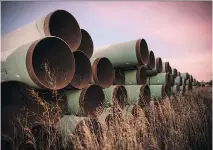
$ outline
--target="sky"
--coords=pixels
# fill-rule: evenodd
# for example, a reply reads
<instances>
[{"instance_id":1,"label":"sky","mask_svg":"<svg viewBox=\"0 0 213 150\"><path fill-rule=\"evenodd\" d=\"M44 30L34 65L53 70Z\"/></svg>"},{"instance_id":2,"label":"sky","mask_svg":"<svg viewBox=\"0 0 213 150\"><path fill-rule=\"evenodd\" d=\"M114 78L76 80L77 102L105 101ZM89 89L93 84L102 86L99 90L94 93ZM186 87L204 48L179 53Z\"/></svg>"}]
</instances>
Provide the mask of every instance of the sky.
<instances>
[{"instance_id":1,"label":"sky","mask_svg":"<svg viewBox=\"0 0 213 150\"><path fill-rule=\"evenodd\" d=\"M143 38L145 39L150 50L154 51L155 57L161 57L163 61L169 61L171 66L181 72L187 72L193 75L198 81L208 81L213 77L212 70L212 2L203 2L199 1L189 2L154 2L136 1L132 2L128 1L98 1L46 2L29 2L2 2L1 7L1 34L3 35L37 19L57 9L63 9L69 11L77 20L81 28L86 29L90 34L93 40L94 47L100 47L116 43Z\"/></svg>"}]
</instances>

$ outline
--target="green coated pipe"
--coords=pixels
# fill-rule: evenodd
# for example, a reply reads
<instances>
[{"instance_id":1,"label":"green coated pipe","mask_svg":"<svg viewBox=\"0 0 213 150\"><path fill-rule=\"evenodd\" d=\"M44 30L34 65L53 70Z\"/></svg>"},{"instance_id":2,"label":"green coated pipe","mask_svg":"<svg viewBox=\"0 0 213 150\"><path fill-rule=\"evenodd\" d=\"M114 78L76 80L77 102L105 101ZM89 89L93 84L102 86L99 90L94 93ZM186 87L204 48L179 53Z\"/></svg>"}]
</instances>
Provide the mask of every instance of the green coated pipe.
<instances>
[{"instance_id":1,"label":"green coated pipe","mask_svg":"<svg viewBox=\"0 0 213 150\"><path fill-rule=\"evenodd\" d=\"M154 69L155 67L155 56L153 51L149 51L149 59L147 64L141 66L144 68L148 70Z\"/></svg>"},{"instance_id":2,"label":"green coated pipe","mask_svg":"<svg viewBox=\"0 0 213 150\"><path fill-rule=\"evenodd\" d=\"M91 58L93 53L94 48L93 41L90 35L85 29L81 29L81 32L82 36L80 46L79 45L78 50L84 52L88 58Z\"/></svg>"},{"instance_id":3,"label":"green coated pipe","mask_svg":"<svg viewBox=\"0 0 213 150\"><path fill-rule=\"evenodd\" d=\"M188 78L189 80L189 74L187 73L181 73L181 76L182 78L187 80Z\"/></svg>"},{"instance_id":4,"label":"green coated pipe","mask_svg":"<svg viewBox=\"0 0 213 150\"><path fill-rule=\"evenodd\" d=\"M146 69L142 67L140 67L136 70L129 70L124 72L125 76L125 85L134 85L139 84L137 85L146 84L146 77L147 79L146 73Z\"/></svg>"},{"instance_id":5,"label":"green coated pipe","mask_svg":"<svg viewBox=\"0 0 213 150\"><path fill-rule=\"evenodd\" d=\"M175 85L171 87L171 90L172 94L177 94L180 90L180 86L179 85Z\"/></svg>"},{"instance_id":6,"label":"green coated pipe","mask_svg":"<svg viewBox=\"0 0 213 150\"><path fill-rule=\"evenodd\" d=\"M149 53L147 44L145 40L143 39L137 39L139 40L134 40L126 42L115 44L108 46L107 46L100 48L95 49L95 50L92 57L94 58L103 57L107 57L111 62L114 68L123 67L135 66L139 64L139 65L143 65L148 63Z\"/></svg>"},{"instance_id":7,"label":"green coated pipe","mask_svg":"<svg viewBox=\"0 0 213 150\"><path fill-rule=\"evenodd\" d=\"M81 116L98 116L103 110L104 99L105 99L103 91L100 86L96 85L88 85L87 87L81 90L74 90L66 91L65 94L67 98L68 108L69 113L74 115Z\"/></svg>"},{"instance_id":8,"label":"green coated pipe","mask_svg":"<svg viewBox=\"0 0 213 150\"><path fill-rule=\"evenodd\" d=\"M123 116L127 117L128 116L133 116L137 118L138 116L139 118L140 112L141 111L142 111L141 107L138 105L135 104L131 105L127 105L124 110L123 112Z\"/></svg>"},{"instance_id":9,"label":"green coated pipe","mask_svg":"<svg viewBox=\"0 0 213 150\"><path fill-rule=\"evenodd\" d=\"M181 73L179 72L178 71L177 76L181 76Z\"/></svg>"},{"instance_id":10,"label":"green coated pipe","mask_svg":"<svg viewBox=\"0 0 213 150\"><path fill-rule=\"evenodd\" d=\"M11 51L3 52L1 61L2 69L1 67L2 77L2 81L17 81L25 83L35 88L44 89L52 89L57 90L63 88L68 85L73 78L75 70L75 60L73 54L68 45L64 41L59 38L55 37L46 37L30 43L21 46Z\"/></svg>"},{"instance_id":11,"label":"green coated pipe","mask_svg":"<svg viewBox=\"0 0 213 150\"><path fill-rule=\"evenodd\" d=\"M123 109L125 105L128 98L127 92L124 86L116 85L115 86L111 86L108 88L103 89L104 94L105 96L104 107L108 108L109 107L116 105L119 105L120 108Z\"/></svg>"},{"instance_id":12,"label":"green coated pipe","mask_svg":"<svg viewBox=\"0 0 213 150\"><path fill-rule=\"evenodd\" d=\"M127 103L125 104L130 105L136 104L141 106L142 107L146 105L151 101L150 96L150 90L148 85L125 85L125 86L127 93L128 96Z\"/></svg>"},{"instance_id":13,"label":"green coated pipe","mask_svg":"<svg viewBox=\"0 0 213 150\"><path fill-rule=\"evenodd\" d=\"M162 72L163 68L162 59L159 57L157 57L156 60L155 69L157 69L157 72L160 73Z\"/></svg>"},{"instance_id":14,"label":"green coated pipe","mask_svg":"<svg viewBox=\"0 0 213 150\"><path fill-rule=\"evenodd\" d=\"M170 73L170 66L169 62L162 62L162 73Z\"/></svg>"},{"instance_id":15,"label":"green coated pipe","mask_svg":"<svg viewBox=\"0 0 213 150\"><path fill-rule=\"evenodd\" d=\"M186 79L183 79L182 77L182 85L186 85Z\"/></svg>"},{"instance_id":16,"label":"green coated pipe","mask_svg":"<svg viewBox=\"0 0 213 150\"><path fill-rule=\"evenodd\" d=\"M151 77L149 76L154 76L158 74L158 70L157 69L153 69L151 70L146 70L146 76Z\"/></svg>"},{"instance_id":17,"label":"green coated pipe","mask_svg":"<svg viewBox=\"0 0 213 150\"><path fill-rule=\"evenodd\" d=\"M150 86L151 97L154 99L162 99L166 97L166 96L170 96L171 94L171 90L169 86L167 85L150 85L149 88Z\"/></svg>"},{"instance_id":18,"label":"green coated pipe","mask_svg":"<svg viewBox=\"0 0 213 150\"><path fill-rule=\"evenodd\" d=\"M120 68L116 68L115 70L114 68L113 75L114 73L113 80L113 84L116 85L124 85L125 83L125 74L124 70Z\"/></svg>"},{"instance_id":19,"label":"green coated pipe","mask_svg":"<svg viewBox=\"0 0 213 150\"><path fill-rule=\"evenodd\" d=\"M148 84L151 85L156 85L169 84L170 82L169 78L169 74L167 73L158 73L157 75L149 77L149 79L147 81Z\"/></svg>"},{"instance_id":20,"label":"green coated pipe","mask_svg":"<svg viewBox=\"0 0 213 150\"><path fill-rule=\"evenodd\" d=\"M112 119L113 115L112 109L110 106L109 108L105 108L101 115L98 117L99 122L103 125L105 125L109 126L110 121L109 123L109 121Z\"/></svg>"},{"instance_id":21,"label":"green coated pipe","mask_svg":"<svg viewBox=\"0 0 213 150\"><path fill-rule=\"evenodd\" d=\"M105 57L100 57L102 58L94 58L90 59L92 66L92 73L91 82L92 84L96 84L103 88L107 88L111 86L112 85L113 85L114 76L113 72L113 68L111 63L109 59Z\"/></svg>"},{"instance_id":22,"label":"green coated pipe","mask_svg":"<svg viewBox=\"0 0 213 150\"><path fill-rule=\"evenodd\" d=\"M182 93L184 95L186 91L186 87L187 86L184 85L180 86L180 90Z\"/></svg>"},{"instance_id":23,"label":"green coated pipe","mask_svg":"<svg viewBox=\"0 0 213 150\"><path fill-rule=\"evenodd\" d=\"M18 29L14 31L10 32L2 37L2 42L1 40L2 46L2 51L6 51L14 49L23 45L24 44L40 39L45 37L54 36L58 37L62 39L68 44L72 51L76 51L79 46L81 42L82 37L79 25L74 16L67 11L63 10L54 10L56 11L52 12L45 16L29 24L27 24ZM60 59L60 61L62 60L64 59Z\"/></svg>"},{"instance_id":24,"label":"green coated pipe","mask_svg":"<svg viewBox=\"0 0 213 150\"><path fill-rule=\"evenodd\" d=\"M64 115L60 120L60 131L62 138L63 144L63 148L68 148L71 139L72 135L80 136L79 137L79 139L80 137L83 142L85 140L81 138L84 138L85 138L97 132L102 132L102 127L100 123L97 119L95 119L84 117L80 117L72 115ZM80 134L82 135L79 135Z\"/></svg>"},{"instance_id":25,"label":"green coated pipe","mask_svg":"<svg viewBox=\"0 0 213 150\"><path fill-rule=\"evenodd\" d=\"M85 53L81 51L74 51L73 54L74 54L75 62L75 71L74 76L70 83L69 84L66 88L68 88L81 89L85 87L89 84L91 80L92 72L91 64L89 59Z\"/></svg>"},{"instance_id":26,"label":"green coated pipe","mask_svg":"<svg viewBox=\"0 0 213 150\"><path fill-rule=\"evenodd\" d=\"M177 76L174 81L174 84L177 85L181 86L182 84L182 77L181 76Z\"/></svg>"},{"instance_id":27,"label":"green coated pipe","mask_svg":"<svg viewBox=\"0 0 213 150\"><path fill-rule=\"evenodd\" d=\"M177 77L177 69L176 68L172 68L172 75L175 77L173 78Z\"/></svg>"},{"instance_id":28,"label":"green coated pipe","mask_svg":"<svg viewBox=\"0 0 213 150\"><path fill-rule=\"evenodd\" d=\"M174 76L171 74L169 74L169 81L170 79L169 83L171 87L172 86L174 85Z\"/></svg>"}]
</instances>

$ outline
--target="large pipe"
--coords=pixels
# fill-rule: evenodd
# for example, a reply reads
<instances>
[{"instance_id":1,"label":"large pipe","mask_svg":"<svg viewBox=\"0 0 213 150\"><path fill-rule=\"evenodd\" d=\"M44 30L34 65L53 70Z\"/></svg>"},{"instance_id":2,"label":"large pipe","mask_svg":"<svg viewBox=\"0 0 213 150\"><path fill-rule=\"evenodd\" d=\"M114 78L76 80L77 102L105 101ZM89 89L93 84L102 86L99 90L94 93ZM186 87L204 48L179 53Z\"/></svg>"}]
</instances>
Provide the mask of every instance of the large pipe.
<instances>
[{"instance_id":1,"label":"large pipe","mask_svg":"<svg viewBox=\"0 0 213 150\"><path fill-rule=\"evenodd\" d=\"M90 35L85 29L81 29L82 38L81 40L80 47L79 45L78 50L83 51L89 59L90 57L91 59L93 52L94 48L93 41Z\"/></svg>"},{"instance_id":2,"label":"large pipe","mask_svg":"<svg viewBox=\"0 0 213 150\"><path fill-rule=\"evenodd\" d=\"M169 86L164 84L165 85L150 85L149 88L150 86L151 97L155 99L162 99L166 97L166 96L170 96L171 94L171 90Z\"/></svg>"},{"instance_id":3,"label":"large pipe","mask_svg":"<svg viewBox=\"0 0 213 150\"><path fill-rule=\"evenodd\" d=\"M180 86L180 90L183 95L184 95L186 91L186 87L187 86L184 85Z\"/></svg>"},{"instance_id":4,"label":"large pipe","mask_svg":"<svg viewBox=\"0 0 213 150\"><path fill-rule=\"evenodd\" d=\"M154 76L149 77L147 81L147 84L152 85L159 85L166 84L170 84L169 73L160 73Z\"/></svg>"},{"instance_id":5,"label":"large pipe","mask_svg":"<svg viewBox=\"0 0 213 150\"><path fill-rule=\"evenodd\" d=\"M170 81L169 82L170 86L173 86L175 81L174 80L174 76L171 74L169 74L169 79Z\"/></svg>"},{"instance_id":6,"label":"large pipe","mask_svg":"<svg viewBox=\"0 0 213 150\"><path fill-rule=\"evenodd\" d=\"M104 107L109 108L107 107L111 107L117 105L122 109L123 109L126 103L128 97L126 89L124 86L117 85L115 86L111 86L108 88L103 89L104 94L105 96Z\"/></svg>"},{"instance_id":7,"label":"large pipe","mask_svg":"<svg viewBox=\"0 0 213 150\"><path fill-rule=\"evenodd\" d=\"M162 69L162 73L170 73L170 66L169 62L162 62L162 67L163 65Z\"/></svg>"},{"instance_id":8,"label":"large pipe","mask_svg":"<svg viewBox=\"0 0 213 150\"><path fill-rule=\"evenodd\" d=\"M124 85L125 83L125 75L124 70L120 68L115 68L117 69L114 69L113 73L114 75L113 84L116 85Z\"/></svg>"},{"instance_id":9,"label":"large pipe","mask_svg":"<svg viewBox=\"0 0 213 150\"><path fill-rule=\"evenodd\" d=\"M157 74L162 72L162 61L160 57L156 58L156 61L155 68L151 70L146 70L146 75L148 76L152 76L157 75Z\"/></svg>"},{"instance_id":10,"label":"large pipe","mask_svg":"<svg viewBox=\"0 0 213 150\"><path fill-rule=\"evenodd\" d=\"M172 68L172 75L175 77L173 78L177 77L177 69L176 68Z\"/></svg>"},{"instance_id":11,"label":"large pipe","mask_svg":"<svg viewBox=\"0 0 213 150\"><path fill-rule=\"evenodd\" d=\"M129 70L124 72L125 76L125 85L137 85L146 84L146 80L147 78L146 73L146 69L142 67L140 67L136 70Z\"/></svg>"},{"instance_id":12,"label":"large pipe","mask_svg":"<svg viewBox=\"0 0 213 150\"><path fill-rule=\"evenodd\" d=\"M171 87L171 90L172 94L177 94L180 90L180 86L179 85L175 85Z\"/></svg>"},{"instance_id":13,"label":"large pipe","mask_svg":"<svg viewBox=\"0 0 213 150\"><path fill-rule=\"evenodd\" d=\"M181 86L182 84L182 77L181 76L177 76L174 80L174 84L177 85Z\"/></svg>"},{"instance_id":14,"label":"large pipe","mask_svg":"<svg viewBox=\"0 0 213 150\"><path fill-rule=\"evenodd\" d=\"M103 110L104 96L103 90L97 85L88 85L87 87L81 90L74 90L66 91L65 94L67 98L68 108L69 113L74 115L81 116L97 116L101 114Z\"/></svg>"},{"instance_id":15,"label":"large pipe","mask_svg":"<svg viewBox=\"0 0 213 150\"><path fill-rule=\"evenodd\" d=\"M137 118L138 116L139 118L140 113L142 110L140 106L135 104L131 105L127 105L124 110L123 113L124 117L125 116L131 115Z\"/></svg>"},{"instance_id":16,"label":"large pipe","mask_svg":"<svg viewBox=\"0 0 213 150\"><path fill-rule=\"evenodd\" d=\"M92 84L96 84L102 87L103 88L107 88L111 86L112 84L113 86L113 81L114 77L113 72L113 68L111 63L108 58L104 57L102 57L100 58L92 59L90 60L92 65L92 75L91 82Z\"/></svg>"},{"instance_id":17,"label":"large pipe","mask_svg":"<svg viewBox=\"0 0 213 150\"><path fill-rule=\"evenodd\" d=\"M187 73L181 73L181 77L184 79L189 79L189 74Z\"/></svg>"},{"instance_id":18,"label":"large pipe","mask_svg":"<svg viewBox=\"0 0 213 150\"><path fill-rule=\"evenodd\" d=\"M63 145L64 148L70 148L70 143L72 143L72 135L77 136L81 139L81 146L85 146L89 143L86 142L92 142L87 140L91 140L91 137L95 135L97 138L98 139L103 138L102 129L102 127L100 123L97 119L95 119L84 117L80 117L72 115L65 115L60 121L60 132L62 137ZM86 147L83 148L87 149Z\"/></svg>"},{"instance_id":19,"label":"large pipe","mask_svg":"<svg viewBox=\"0 0 213 150\"><path fill-rule=\"evenodd\" d=\"M75 51L79 47L81 40L82 37L79 25L73 15L68 12L64 10L57 10L39 19L16 30L7 34L2 37L2 51L5 51L14 49L23 45L24 44L37 40L44 37L50 36L54 36L58 37L62 39L68 44L72 51Z\"/></svg>"},{"instance_id":20,"label":"large pipe","mask_svg":"<svg viewBox=\"0 0 213 150\"><path fill-rule=\"evenodd\" d=\"M143 107L149 104L150 100L151 102L150 95L150 89L148 85L125 85L125 86L127 93L128 97L127 101L127 105L131 105L136 104L141 106L142 107Z\"/></svg>"},{"instance_id":21,"label":"large pipe","mask_svg":"<svg viewBox=\"0 0 213 150\"><path fill-rule=\"evenodd\" d=\"M149 51L149 59L147 64L141 66L148 70L151 70L155 68L155 56L153 51Z\"/></svg>"},{"instance_id":22,"label":"large pipe","mask_svg":"<svg viewBox=\"0 0 213 150\"><path fill-rule=\"evenodd\" d=\"M103 57L107 57L111 62L114 68L121 67L129 67L138 65L144 65L148 63L149 59L149 53L147 44L145 40L143 39L137 39L139 40L134 40L126 42L115 44L101 48L95 49L95 50L92 57L94 58Z\"/></svg>"},{"instance_id":23,"label":"large pipe","mask_svg":"<svg viewBox=\"0 0 213 150\"><path fill-rule=\"evenodd\" d=\"M92 75L92 71L91 64L89 59L83 52L79 51L74 51L76 52L73 52L75 60L75 71L74 76L70 83L69 84L66 88L70 88L81 89L85 87L90 83Z\"/></svg>"},{"instance_id":24,"label":"large pipe","mask_svg":"<svg viewBox=\"0 0 213 150\"><path fill-rule=\"evenodd\" d=\"M2 54L5 57L1 60L2 70L2 81L19 81L27 84L35 88L52 89L57 90L63 88L68 85L74 76L75 68L74 56L69 47L64 41L59 38L55 37L45 37L47 38L40 39L36 41L26 44L12 51L6 52Z\"/></svg>"}]
</instances>

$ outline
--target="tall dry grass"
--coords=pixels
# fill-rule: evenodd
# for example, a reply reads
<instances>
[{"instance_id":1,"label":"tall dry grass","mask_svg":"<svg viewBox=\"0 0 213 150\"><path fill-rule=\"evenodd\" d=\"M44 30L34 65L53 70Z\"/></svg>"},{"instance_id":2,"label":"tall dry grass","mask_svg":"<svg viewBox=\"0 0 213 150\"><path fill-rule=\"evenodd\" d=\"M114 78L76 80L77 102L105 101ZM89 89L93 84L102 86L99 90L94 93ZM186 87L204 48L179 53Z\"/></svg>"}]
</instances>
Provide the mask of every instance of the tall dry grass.
<instances>
[{"instance_id":1,"label":"tall dry grass","mask_svg":"<svg viewBox=\"0 0 213 150\"><path fill-rule=\"evenodd\" d=\"M156 149L169 150L190 150L188 149L197 150L210 150L212 146L211 144L212 138L212 101L210 88L200 88L195 88L193 92L189 92L184 96L180 95L170 96L172 97L156 102L152 102L148 105L142 108L138 113L138 117L136 119L133 115L124 116L119 109L114 109L113 114L107 123L107 126L103 124L101 129L99 122L98 124L93 118L88 122L86 122L80 127L76 133L70 134L70 139L66 146L71 149L120 149L143 149L158 150ZM23 149L23 147L29 147L42 150L54 150L63 149L62 146L63 140L60 135L60 129L59 122L63 112L56 100L56 103L49 104L44 100L32 89L31 93L37 101L45 110L42 116L37 116L40 121L40 125L35 128L27 127L26 120L25 121L25 125L20 118L19 117L19 122L23 124L23 134L19 138L19 142L15 142L15 149ZM53 91L53 98L58 99L57 91Z\"/></svg>"}]
</instances>

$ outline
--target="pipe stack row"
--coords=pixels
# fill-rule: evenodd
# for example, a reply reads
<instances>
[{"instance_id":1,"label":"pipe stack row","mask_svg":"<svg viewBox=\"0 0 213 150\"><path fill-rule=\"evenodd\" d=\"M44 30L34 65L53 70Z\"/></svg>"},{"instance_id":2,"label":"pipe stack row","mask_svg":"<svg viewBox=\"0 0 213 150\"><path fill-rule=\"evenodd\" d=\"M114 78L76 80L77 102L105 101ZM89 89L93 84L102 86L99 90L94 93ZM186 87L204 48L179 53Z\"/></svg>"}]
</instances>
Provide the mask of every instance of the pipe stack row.
<instances>
[{"instance_id":1,"label":"pipe stack row","mask_svg":"<svg viewBox=\"0 0 213 150\"><path fill-rule=\"evenodd\" d=\"M57 10L41 18L14 31L7 34L2 37L2 59L1 57L2 73L2 117L4 121L2 124L2 133L8 137L13 139L21 134L23 128L17 123L14 124L17 126L16 135L13 131L14 123L24 107L38 115L43 115L46 111L38 104L34 100L36 94L29 94L29 88L36 90L45 101L49 103L57 103L53 99L50 93L51 90L57 90L59 94L63 99L61 106L64 115L60 116L60 129L62 138L65 140L70 133L76 133L80 130L82 125L87 125L92 131L91 122L96 122L97 125L100 122L105 123L106 119L112 114L113 108L115 106L121 109L124 116L128 114L136 116L139 110L149 104L151 97L155 99L162 99L167 95L169 96L171 92L176 94L180 91L192 90L192 86L197 86L199 82L191 75L187 73L179 73L176 68L171 68L169 62L163 62L160 57L155 58L154 52L149 50L145 39L139 39L121 43L114 44L100 48L94 49L93 41L90 35L85 29L81 29L77 21L73 15L64 10ZM41 125L35 116L30 116L28 121L32 129L36 128Z\"/></svg>"}]
</instances>

